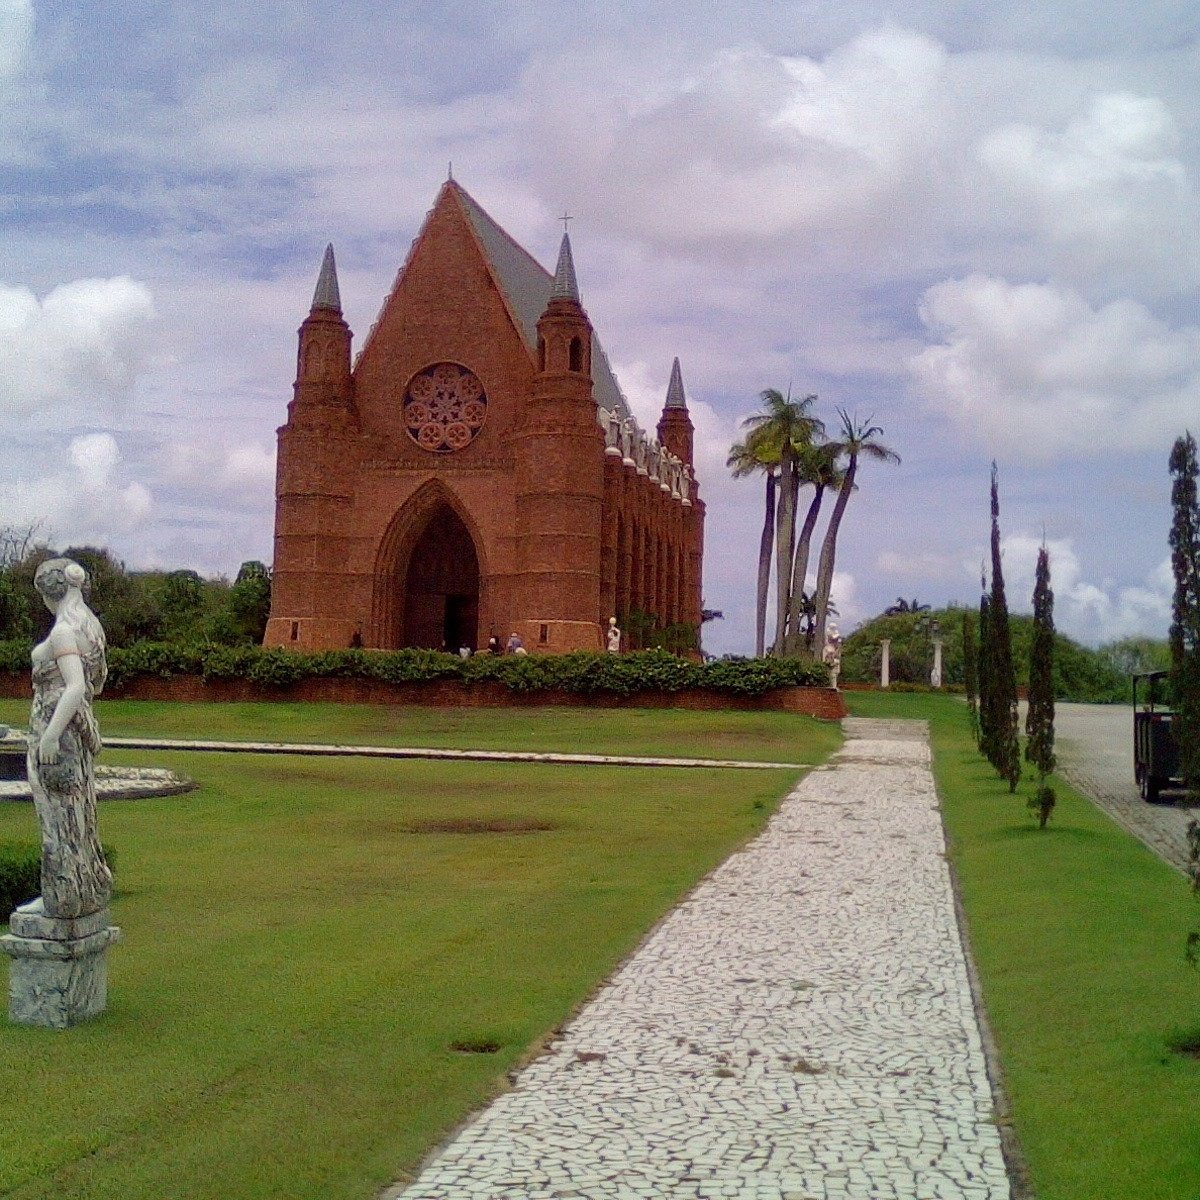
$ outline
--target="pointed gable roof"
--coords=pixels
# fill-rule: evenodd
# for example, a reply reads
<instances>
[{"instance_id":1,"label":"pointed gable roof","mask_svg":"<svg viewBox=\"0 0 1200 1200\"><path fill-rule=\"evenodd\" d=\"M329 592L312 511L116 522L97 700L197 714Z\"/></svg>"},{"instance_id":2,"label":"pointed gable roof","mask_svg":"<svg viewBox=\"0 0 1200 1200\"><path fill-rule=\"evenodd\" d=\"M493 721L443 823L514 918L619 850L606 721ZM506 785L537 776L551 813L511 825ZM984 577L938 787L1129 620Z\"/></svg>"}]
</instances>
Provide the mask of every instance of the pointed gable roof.
<instances>
[{"instance_id":1,"label":"pointed gable roof","mask_svg":"<svg viewBox=\"0 0 1200 1200\"><path fill-rule=\"evenodd\" d=\"M502 297L531 354L536 354L538 321L545 309L553 291L555 278L522 247L455 181L448 181L444 186L460 203L480 244ZM598 337L593 332L592 347L592 371L595 399L598 405L627 417L632 415ZM574 284L574 267L571 261L571 280Z\"/></svg>"}]
</instances>

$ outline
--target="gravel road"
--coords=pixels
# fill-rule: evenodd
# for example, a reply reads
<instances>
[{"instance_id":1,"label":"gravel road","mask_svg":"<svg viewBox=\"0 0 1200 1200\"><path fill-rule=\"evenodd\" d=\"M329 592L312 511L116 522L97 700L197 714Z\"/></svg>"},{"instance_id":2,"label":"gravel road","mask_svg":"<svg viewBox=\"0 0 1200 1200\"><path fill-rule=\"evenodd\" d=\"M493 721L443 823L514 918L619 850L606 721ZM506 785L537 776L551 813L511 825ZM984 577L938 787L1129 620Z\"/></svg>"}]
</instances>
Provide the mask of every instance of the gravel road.
<instances>
[{"instance_id":1,"label":"gravel road","mask_svg":"<svg viewBox=\"0 0 1200 1200\"><path fill-rule=\"evenodd\" d=\"M1186 862L1186 829L1189 821L1200 813L1177 806L1180 793L1165 793L1162 802L1152 805L1141 800L1134 778L1132 738L1133 717L1131 705L1094 705L1059 702L1056 706L1056 746L1062 773L1100 807L1168 863L1182 871Z\"/></svg>"}]
</instances>

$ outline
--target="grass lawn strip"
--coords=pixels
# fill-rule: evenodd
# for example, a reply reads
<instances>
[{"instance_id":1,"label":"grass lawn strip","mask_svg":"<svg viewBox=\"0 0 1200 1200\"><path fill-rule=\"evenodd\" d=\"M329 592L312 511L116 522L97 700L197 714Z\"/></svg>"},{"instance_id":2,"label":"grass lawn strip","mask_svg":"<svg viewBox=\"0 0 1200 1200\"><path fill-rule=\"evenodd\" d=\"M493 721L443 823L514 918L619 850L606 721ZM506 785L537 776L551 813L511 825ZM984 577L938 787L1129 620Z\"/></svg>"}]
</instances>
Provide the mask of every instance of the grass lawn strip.
<instances>
[{"instance_id":1,"label":"grass lawn strip","mask_svg":"<svg viewBox=\"0 0 1200 1200\"><path fill-rule=\"evenodd\" d=\"M115 915L127 938L111 955L111 1006L103 1019L63 1034L4 1025L0 1030L0 1194L20 1199L368 1197L417 1162L448 1130L502 1086L504 1073L566 1017L694 883L761 827L798 772L582 768L163 753L154 762L199 779L203 789L189 796L103 805L102 832L121 852ZM791 716L792 750L815 762L832 740L828 728ZM0 806L0 837L36 837L31 806ZM493 1053L456 1053L454 1045L495 1044ZM146 761L144 755L108 753L115 765Z\"/></svg>"},{"instance_id":2,"label":"grass lawn strip","mask_svg":"<svg viewBox=\"0 0 1200 1200\"><path fill-rule=\"evenodd\" d=\"M811 721L782 712L550 707L477 709L286 702L270 703L172 704L102 699L95 707L103 736L315 743L480 750L612 754L632 756L743 759L780 762L820 761L841 742L837 723ZM29 703L21 700L0 700L0 722L20 727L28 723ZM799 753L796 730L803 729L803 745L815 747L812 753Z\"/></svg>"},{"instance_id":3,"label":"grass lawn strip","mask_svg":"<svg viewBox=\"0 0 1200 1200\"><path fill-rule=\"evenodd\" d=\"M1197 914L1180 876L1058 778L1058 804L1048 830L1040 832L1025 809L1031 780L1012 796L974 749L963 704L949 697L862 693L847 696L855 716L929 718L945 821L990 1024L1002 1058L1015 1126L1039 1200L1195 1200L1200 1193L1200 1130L1194 1117L1200 1091L1200 1062L1167 1048L1172 1031L1196 1026L1200 1017L1200 977L1183 962L1184 939Z\"/></svg>"}]
</instances>

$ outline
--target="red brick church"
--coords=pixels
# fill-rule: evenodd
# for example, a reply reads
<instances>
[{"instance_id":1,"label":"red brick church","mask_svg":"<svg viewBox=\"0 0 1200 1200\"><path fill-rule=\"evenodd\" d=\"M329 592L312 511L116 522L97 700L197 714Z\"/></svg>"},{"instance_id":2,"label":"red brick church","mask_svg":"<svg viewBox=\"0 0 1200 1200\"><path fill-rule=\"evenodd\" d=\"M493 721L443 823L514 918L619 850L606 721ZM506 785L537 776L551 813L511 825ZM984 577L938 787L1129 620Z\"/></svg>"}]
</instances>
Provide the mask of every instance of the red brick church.
<instances>
[{"instance_id":1,"label":"red brick church","mask_svg":"<svg viewBox=\"0 0 1200 1200\"><path fill-rule=\"evenodd\" d=\"M655 437L637 426L580 300L569 239L564 233L555 275L546 271L453 180L442 188L355 362L342 312L332 246L326 251L310 313L300 326L297 376L286 422L278 432L273 596L265 644L306 649L484 646L494 632L503 642L515 630L530 651L600 650L610 616L640 627L700 624L704 510L693 473L693 434L677 359L673 365Z\"/></svg>"}]
</instances>

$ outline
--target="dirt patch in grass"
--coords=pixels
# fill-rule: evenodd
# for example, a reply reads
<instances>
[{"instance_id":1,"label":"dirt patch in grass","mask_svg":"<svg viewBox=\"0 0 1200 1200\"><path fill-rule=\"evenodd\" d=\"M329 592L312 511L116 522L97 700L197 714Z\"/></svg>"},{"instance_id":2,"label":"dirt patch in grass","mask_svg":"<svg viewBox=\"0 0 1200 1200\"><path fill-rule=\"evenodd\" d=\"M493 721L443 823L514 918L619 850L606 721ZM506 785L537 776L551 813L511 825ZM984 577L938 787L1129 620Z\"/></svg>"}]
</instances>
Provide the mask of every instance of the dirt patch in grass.
<instances>
[{"instance_id":1,"label":"dirt patch in grass","mask_svg":"<svg viewBox=\"0 0 1200 1200\"><path fill-rule=\"evenodd\" d=\"M467 818L434 819L416 822L406 825L407 832L418 833L493 834L522 834L551 831L558 828L553 822L537 819L513 817L509 818L475 819Z\"/></svg>"},{"instance_id":2,"label":"dirt patch in grass","mask_svg":"<svg viewBox=\"0 0 1200 1200\"><path fill-rule=\"evenodd\" d=\"M1170 1050L1177 1054L1200 1061L1200 1027L1183 1030L1177 1030L1168 1035L1167 1044Z\"/></svg>"},{"instance_id":3,"label":"dirt patch in grass","mask_svg":"<svg viewBox=\"0 0 1200 1200\"><path fill-rule=\"evenodd\" d=\"M498 1052L501 1044L491 1040L473 1039L471 1040L462 1040L451 1042L449 1048L454 1052L464 1054L492 1054Z\"/></svg>"}]
</instances>

